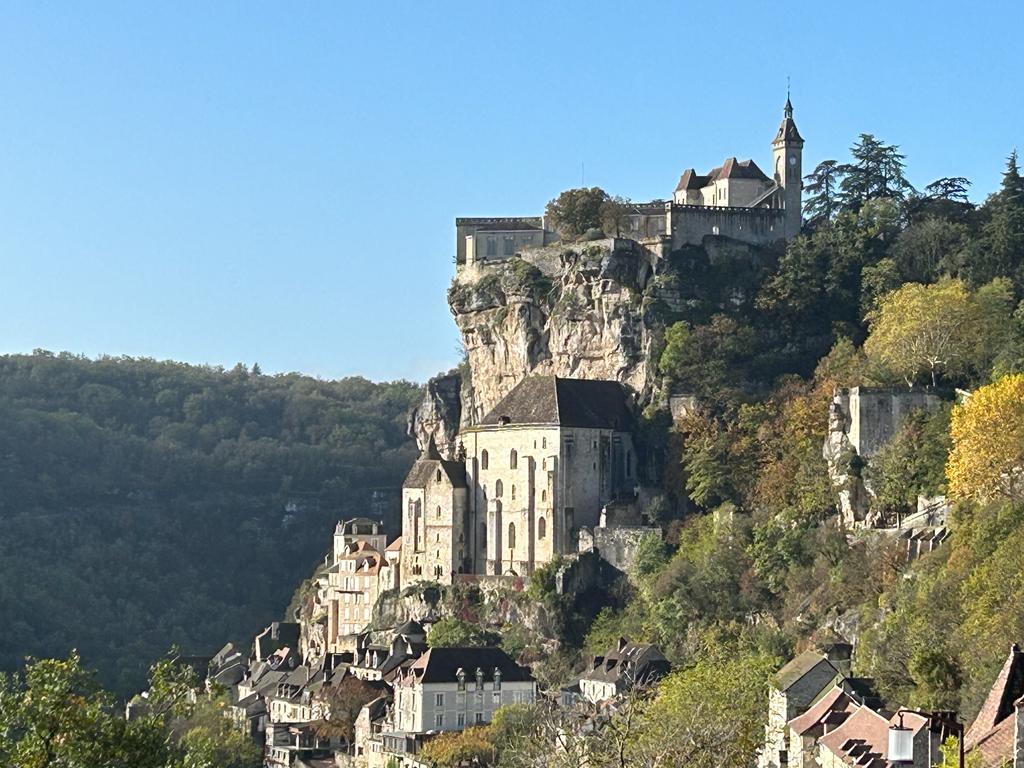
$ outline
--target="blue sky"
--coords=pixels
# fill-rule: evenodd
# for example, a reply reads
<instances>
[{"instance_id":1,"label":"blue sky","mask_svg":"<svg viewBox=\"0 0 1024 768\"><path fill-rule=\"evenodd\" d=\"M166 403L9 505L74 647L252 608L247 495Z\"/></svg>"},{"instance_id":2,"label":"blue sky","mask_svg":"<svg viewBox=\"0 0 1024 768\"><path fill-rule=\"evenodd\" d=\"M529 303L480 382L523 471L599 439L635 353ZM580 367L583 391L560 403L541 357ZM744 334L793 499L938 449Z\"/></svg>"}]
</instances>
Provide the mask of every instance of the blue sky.
<instances>
[{"instance_id":1,"label":"blue sky","mask_svg":"<svg viewBox=\"0 0 1024 768\"><path fill-rule=\"evenodd\" d=\"M856 134L867 131L903 147L914 184L949 175L969 176L979 199L996 187L1007 152L1024 142L1020 37L1024 3L598 2L189 3L5 2L0 13L0 353L42 348L80 353L144 356L226 365L259 362L266 373L296 370L320 376L424 379L456 362L456 333L444 297L453 270L454 216L535 214L560 190L578 184L584 162L587 182L635 199L668 197L684 167L710 168L731 154L766 166L790 75L797 120L805 139L805 169L828 157L841 159Z\"/></svg>"}]
</instances>

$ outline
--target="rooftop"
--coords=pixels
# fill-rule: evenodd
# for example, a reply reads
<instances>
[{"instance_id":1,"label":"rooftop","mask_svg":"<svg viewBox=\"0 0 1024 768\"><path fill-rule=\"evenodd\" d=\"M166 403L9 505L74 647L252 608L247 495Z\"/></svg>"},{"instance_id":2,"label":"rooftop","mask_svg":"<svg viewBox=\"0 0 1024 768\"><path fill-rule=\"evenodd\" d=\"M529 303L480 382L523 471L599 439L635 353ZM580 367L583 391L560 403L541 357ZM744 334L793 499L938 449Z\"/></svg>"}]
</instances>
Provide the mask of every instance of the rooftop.
<instances>
[{"instance_id":1,"label":"rooftop","mask_svg":"<svg viewBox=\"0 0 1024 768\"><path fill-rule=\"evenodd\" d=\"M624 431L629 430L633 421L630 396L620 383L613 381L562 378L549 375L527 376L482 419L481 426L516 425L555 425L565 427L608 429Z\"/></svg>"}]
</instances>

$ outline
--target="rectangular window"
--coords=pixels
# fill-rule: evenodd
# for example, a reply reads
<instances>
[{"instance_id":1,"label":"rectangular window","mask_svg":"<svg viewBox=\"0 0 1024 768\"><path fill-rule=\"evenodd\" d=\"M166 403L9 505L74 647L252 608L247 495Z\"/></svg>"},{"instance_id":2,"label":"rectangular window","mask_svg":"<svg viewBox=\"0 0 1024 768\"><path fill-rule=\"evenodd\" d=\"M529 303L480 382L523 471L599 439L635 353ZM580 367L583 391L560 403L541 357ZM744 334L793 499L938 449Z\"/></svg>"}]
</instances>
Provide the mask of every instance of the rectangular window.
<instances>
[{"instance_id":1,"label":"rectangular window","mask_svg":"<svg viewBox=\"0 0 1024 768\"><path fill-rule=\"evenodd\" d=\"M503 255L508 256L514 255L515 249L515 245L514 236L505 236L503 246L504 246Z\"/></svg>"},{"instance_id":2,"label":"rectangular window","mask_svg":"<svg viewBox=\"0 0 1024 768\"><path fill-rule=\"evenodd\" d=\"M438 707L444 707L444 693L438 693L435 697L435 705Z\"/></svg>"},{"instance_id":3,"label":"rectangular window","mask_svg":"<svg viewBox=\"0 0 1024 768\"><path fill-rule=\"evenodd\" d=\"M435 726L439 729L443 727L444 719L444 714L437 714L435 717Z\"/></svg>"},{"instance_id":4,"label":"rectangular window","mask_svg":"<svg viewBox=\"0 0 1024 768\"><path fill-rule=\"evenodd\" d=\"M494 706L496 707L500 706L501 700L501 692L497 690L492 693L492 701Z\"/></svg>"},{"instance_id":5,"label":"rectangular window","mask_svg":"<svg viewBox=\"0 0 1024 768\"><path fill-rule=\"evenodd\" d=\"M481 712L476 712L475 715L475 724L479 724L483 722L483 713Z\"/></svg>"},{"instance_id":6,"label":"rectangular window","mask_svg":"<svg viewBox=\"0 0 1024 768\"><path fill-rule=\"evenodd\" d=\"M465 726L465 714L460 712L457 716L457 724L460 728Z\"/></svg>"},{"instance_id":7,"label":"rectangular window","mask_svg":"<svg viewBox=\"0 0 1024 768\"><path fill-rule=\"evenodd\" d=\"M488 257L497 256L497 243L495 237L488 235L486 243L486 254Z\"/></svg>"}]
</instances>

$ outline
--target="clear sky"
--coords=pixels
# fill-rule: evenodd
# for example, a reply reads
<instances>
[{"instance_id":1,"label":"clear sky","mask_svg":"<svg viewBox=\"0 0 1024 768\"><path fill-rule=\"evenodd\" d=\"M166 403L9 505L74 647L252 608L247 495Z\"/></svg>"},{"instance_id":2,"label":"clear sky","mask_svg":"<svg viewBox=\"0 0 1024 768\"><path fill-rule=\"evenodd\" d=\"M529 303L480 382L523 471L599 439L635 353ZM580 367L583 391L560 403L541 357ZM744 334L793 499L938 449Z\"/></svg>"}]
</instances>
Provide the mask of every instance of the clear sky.
<instances>
[{"instance_id":1,"label":"clear sky","mask_svg":"<svg viewBox=\"0 0 1024 768\"><path fill-rule=\"evenodd\" d=\"M8 2L0 6L0 352L47 350L165 358L224 365L259 362L265 372L301 371L321 376L424 379L456 362L456 333L444 296L453 270L454 216L536 214L559 190L579 184L583 162L586 182L638 200L669 197L684 167L711 168L727 156L753 157L764 169L791 75L796 120L806 140L804 169L825 158L840 158L860 131L902 146L912 182L920 186L940 176L967 175L979 200L996 187L1008 151L1024 144L1024 61L1021 40L1024 3L1014 2L612 2L103 2Z\"/></svg>"}]
</instances>

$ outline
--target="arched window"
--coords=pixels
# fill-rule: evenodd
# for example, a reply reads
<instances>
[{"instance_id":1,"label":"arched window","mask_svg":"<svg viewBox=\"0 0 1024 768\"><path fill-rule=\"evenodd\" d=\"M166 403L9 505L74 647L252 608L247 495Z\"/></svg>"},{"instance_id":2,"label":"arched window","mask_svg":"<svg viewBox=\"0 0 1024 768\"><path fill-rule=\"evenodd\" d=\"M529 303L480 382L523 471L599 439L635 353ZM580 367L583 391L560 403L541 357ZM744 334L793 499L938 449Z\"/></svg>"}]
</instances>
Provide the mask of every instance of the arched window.
<instances>
[{"instance_id":1,"label":"arched window","mask_svg":"<svg viewBox=\"0 0 1024 768\"><path fill-rule=\"evenodd\" d=\"M508 530L508 549L514 549L516 545L516 531L514 523L509 523Z\"/></svg>"},{"instance_id":2,"label":"arched window","mask_svg":"<svg viewBox=\"0 0 1024 768\"><path fill-rule=\"evenodd\" d=\"M542 440L542 449L546 449L547 445L547 442L546 437L543 437Z\"/></svg>"},{"instance_id":3,"label":"arched window","mask_svg":"<svg viewBox=\"0 0 1024 768\"><path fill-rule=\"evenodd\" d=\"M436 517L440 519L442 512L441 507L439 504L436 509Z\"/></svg>"},{"instance_id":4,"label":"arched window","mask_svg":"<svg viewBox=\"0 0 1024 768\"><path fill-rule=\"evenodd\" d=\"M437 469L436 472L436 481L441 483L442 475L441 469Z\"/></svg>"},{"instance_id":5,"label":"arched window","mask_svg":"<svg viewBox=\"0 0 1024 768\"><path fill-rule=\"evenodd\" d=\"M516 496L516 486L512 484L510 491L511 495L511 499L515 500Z\"/></svg>"},{"instance_id":6,"label":"arched window","mask_svg":"<svg viewBox=\"0 0 1024 768\"><path fill-rule=\"evenodd\" d=\"M489 466L489 458L487 449L481 452L480 465L481 463L481 469L486 470Z\"/></svg>"},{"instance_id":7,"label":"arched window","mask_svg":"<svg viewBox=\"0 0 1024 768\"><path fill-rule=\"evenodd\" d=\"M496 498L501 498L503 494L503 484L500 479L495 482L495 489L494 493Z\"/></svg>"},{"instance_id":8,"label":"arched window","mask_svg":"<svg viewBox=\"0 0 1024 768\"><path fill-rule=\"evenodd\" d=\"M546 503L547 499L547 493L546 489L542 489L541 494L541 501Z\"/></svg>"},{"instance_id":9,"label":"arched window","mask_svg":"<svg viewBox=\"0 0 1024 768\"><path fill-rule=\"evenodd\" d=\"M510 458L509 463L510 469L517 469L517 459L518 459L516 450L513 449L510 453Z\"/></svg>"},{"instance_id":10,"label":"arched window","mask_svg":"<svg viewBox=\"0 0 1024 768\"><path fill-rule=\"evenodd\" d=\"M546 539L546 518L540 516L538 523L538 539Z\"/></svg>"}]
</instances>

